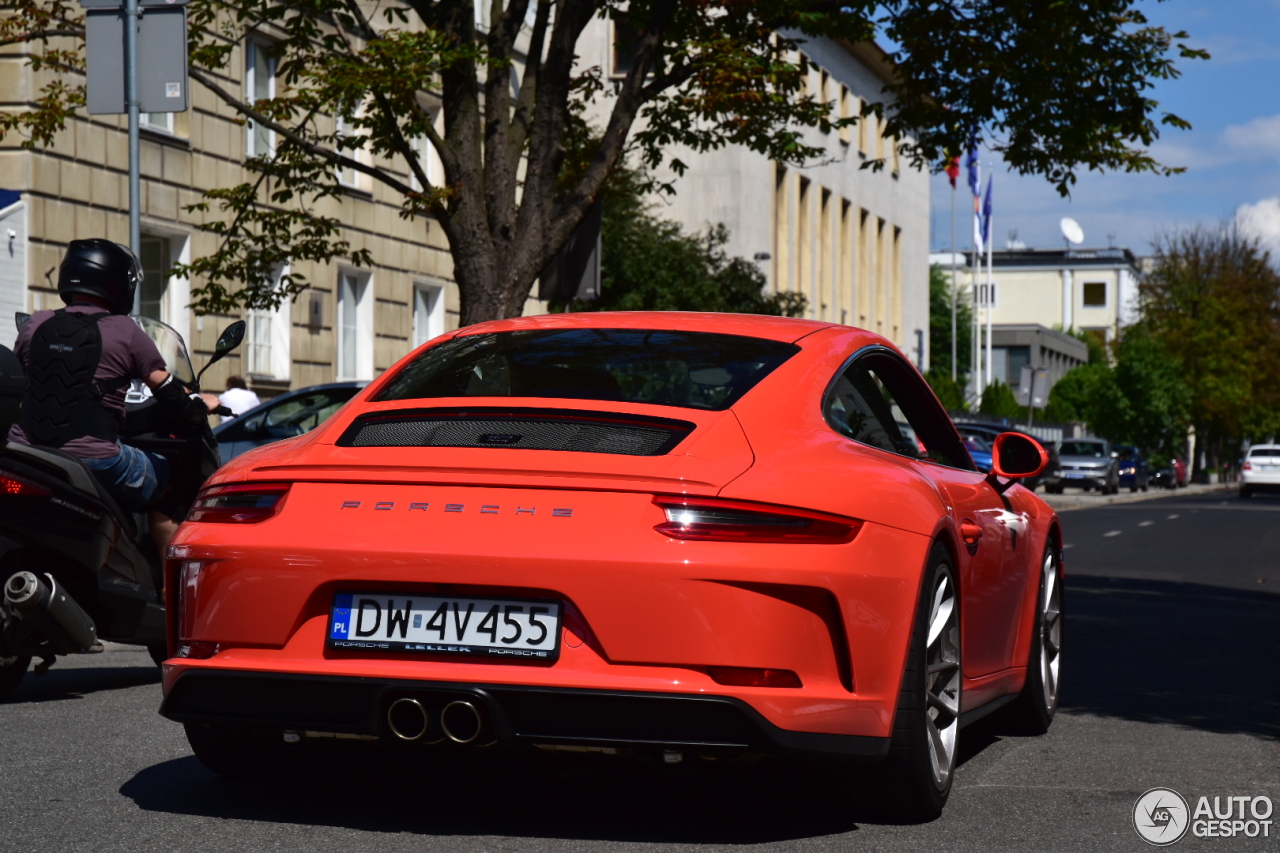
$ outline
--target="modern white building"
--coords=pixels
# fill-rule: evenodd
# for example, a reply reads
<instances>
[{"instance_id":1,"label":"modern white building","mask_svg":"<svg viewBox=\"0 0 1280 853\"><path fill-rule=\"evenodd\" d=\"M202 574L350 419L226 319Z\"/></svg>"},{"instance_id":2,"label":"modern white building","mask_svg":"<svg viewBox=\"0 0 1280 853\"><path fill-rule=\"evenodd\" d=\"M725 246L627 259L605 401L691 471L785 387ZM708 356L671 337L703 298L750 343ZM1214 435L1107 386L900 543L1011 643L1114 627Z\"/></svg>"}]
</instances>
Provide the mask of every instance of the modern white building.
<instances>
[{"instance_id":1,"label":"modern white building","mask_svg":"<svg viewBox=\"0 0 1280 853\"><path fill-rule=\"evenodd\" d=\"M661 214L695 232L723 223L731 236L726 249L733 255L756 260L773 290L799 292L808 298L808 317L862 327L884 335L900 347L922 370L928 368L929 175L897 157L895 143L881 133L876 117L867 117L854 126L829 133L810 130L806 141L827 151L825 159L802 167L784 166L744 147L732 146L704 152L676 148L669 153L689 166L682 177L671 176L677 191L674 198L657 199ZM854 44L822 38L805 41L798 59L808 70L806 90L830 104L839 117L858 115L864 102L879 100L893 70L883 50L871 43ZM588 26L579 43L579 66L598 67L611 78L625 73L624 59L614 48L619 28L613 20L598 17ZM884 158L884 170L862 169L864 162ZM604 124L603 104L597 119Z\"/></svg>"}]
</instances>

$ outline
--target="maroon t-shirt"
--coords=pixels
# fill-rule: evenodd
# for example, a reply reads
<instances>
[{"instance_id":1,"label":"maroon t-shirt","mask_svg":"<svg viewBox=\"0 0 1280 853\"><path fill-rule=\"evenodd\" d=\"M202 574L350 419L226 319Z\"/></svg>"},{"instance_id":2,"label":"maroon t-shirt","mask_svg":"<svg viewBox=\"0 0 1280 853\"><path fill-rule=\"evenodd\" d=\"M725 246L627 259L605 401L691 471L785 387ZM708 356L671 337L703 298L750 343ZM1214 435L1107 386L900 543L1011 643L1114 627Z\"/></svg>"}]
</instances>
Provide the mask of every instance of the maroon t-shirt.
<instances>
[{"instance_id":1,"label":"maroon t-shirt","mask_svg":"<svg viewBox=\"0 0 1280 853\"><path fill-rule=\"evenodd\" d=\"M168 369L155 344L129 316L115 315L98 321L102 344L102 353L95 375L97 381L124 378L145 380L153 371ZM80 458L91 459L109 458L119 453L119 447L113 443L93 436L83 436L67 442L61 449ZM43 310L35 313L20 331L13 350L27 368L31 337L39 325L53 316L53 310ZM100 404L123 422L126 385L102 397ZM80 303L67 307L68 312L88 314L106 313L105 309L95 305ZM9 431L9 440L22 444L31 444L17 424Z\"/></svg>"}]
</instances>

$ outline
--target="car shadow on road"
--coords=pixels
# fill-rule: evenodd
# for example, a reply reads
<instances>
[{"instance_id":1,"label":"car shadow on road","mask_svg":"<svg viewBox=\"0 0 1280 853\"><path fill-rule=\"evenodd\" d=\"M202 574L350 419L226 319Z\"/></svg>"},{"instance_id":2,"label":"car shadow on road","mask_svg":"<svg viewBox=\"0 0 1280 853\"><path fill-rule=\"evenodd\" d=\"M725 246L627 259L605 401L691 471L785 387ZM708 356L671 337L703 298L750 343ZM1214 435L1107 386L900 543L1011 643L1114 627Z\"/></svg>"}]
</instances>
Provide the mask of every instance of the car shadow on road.
<instances>
[{"instance_id":1,"label":"car shadow on road","mask_svg":"<svg viewBox=\"0 0 1280 853\"><path fill-rule=\"evenodd\" d=\"M1254 593L1197 584L1076 576L1066 582L1063 692L1060 706L1064 712L1118 717L1137 721L1186 726L1218 733L1241 733L1272 738L1280 738L1280 598L1273 593Z\"/></svg>"},{"instance_id":2,"label":"car shadow on road","mask_svg":"<svg viewBox=\"0 0 1280 853\"><path fill-rule=\"evenodd\" d=\"M746 844L840 835L858 829L859 809L839 793L850 788L820 782L831 777L787 764L763 764L752 767L698 772L612 760L565 763L509 757L431 759L419 750L419 758L388 763L374 759L316 762L324 770L295 771L273 782L234 782L213 775L193 757L171 760L143 770L119 789L142 809L176 814L434 836L500 836L661 843Z\"/></svg>"},{"instance_id":3,"label":"car shadow on road","mask_svg":"<svg viewBox=\"0 0 1280 853\"><path fill-rule=\"evenodd\" d=\"M107 666L60 669L56 665L43 676L38 676L32 671L28 671L14 694L7 700L6 704L39 703L83 698L86 694L159 683L161 675L159 668L153 665L137 666Z\"/></svg>"}]
</instances>

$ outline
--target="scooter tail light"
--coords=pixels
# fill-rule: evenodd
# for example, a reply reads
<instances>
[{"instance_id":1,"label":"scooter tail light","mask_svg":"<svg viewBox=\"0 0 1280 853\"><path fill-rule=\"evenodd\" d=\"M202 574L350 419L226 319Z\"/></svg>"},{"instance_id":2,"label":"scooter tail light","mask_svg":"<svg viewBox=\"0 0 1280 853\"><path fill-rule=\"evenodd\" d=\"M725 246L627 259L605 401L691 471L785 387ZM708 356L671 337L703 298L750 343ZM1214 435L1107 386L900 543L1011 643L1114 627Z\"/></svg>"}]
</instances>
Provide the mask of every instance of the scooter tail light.
<instances>
[{"instance_id":1,"label":"scooter tail light","mask_svg":"<svg viewBox=\"0 0 1280 853\"><path fill-rule=\"evenodd\" d=\"M24 478L4 472L0 477L0 496L41 497L51 496L52 492L47 488Z\"/></svg>"},{"instance_id":2,"label":"scooter tail light","mask_svg":"<svg viewBox=\"0 0 1280 853\"><path fill-rule=\"evenodd\" d=\"M210 523L259 523L279 514L290 487L288 483L238 483L210 487L200 493L188 517L188 521Z\"/></svg>"},{"instance_id":3,"label":"scooter tail light","mask_svg":"<svg viewBox=\"0 0 1280 853\"><path fill-rule=\"evenodd\" d=\"M653 500L664 512L667 521L654 527L658 532L675 539L730 542L820 544L841 544L853 541L864 522L838 516L794 508L714 498L659 495Z\"/></svg>"}]
</instances>

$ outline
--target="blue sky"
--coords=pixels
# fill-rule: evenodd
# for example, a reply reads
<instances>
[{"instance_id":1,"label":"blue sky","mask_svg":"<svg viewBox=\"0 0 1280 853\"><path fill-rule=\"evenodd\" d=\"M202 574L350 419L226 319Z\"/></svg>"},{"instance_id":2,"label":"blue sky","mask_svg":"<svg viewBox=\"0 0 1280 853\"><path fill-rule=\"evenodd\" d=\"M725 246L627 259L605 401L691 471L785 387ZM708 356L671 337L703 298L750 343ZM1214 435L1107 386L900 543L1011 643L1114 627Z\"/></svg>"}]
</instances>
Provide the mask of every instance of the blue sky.
<instances>
[{"instance_id":1,"label":"blue sky","mask_svg":"<svg viewBox=\"0 0 1280 853\"><path fill-rule=\"evenodd\" d=\"M1194 126L1190 131L1166 130L1150 151L1164 164L1187 167L1185 174L1166 178L1143 175L1084 173L1068 199L1063 199L1044 178L1016 176L997 166L994 192L995 246L1003 247L1011 229L1017 229L1017 239L1031 247L1063 246L1058 223L1063 216L1072 216L1083 226L1086 246L1105 246L1112 234L1116 246L1128 246L1139 254L1149 253L1152 240L1162 231L1199 222L1210 224L1237 216L1243 207L1260 236L1280 250L1280 0L1169 0L1143 3L1150 22L1190 33L1189 43L1212 53L1210 61L1178 61L1183 77L1158 84L1150 96ZM945 251L950 245L951 188L944 174L932 178L932 249ZM960 248L967 248L971 229L964 214L971 204L962 174L959 184ZM984 151L984 181L992 155Z\"/></svg>"}]
</instances>

